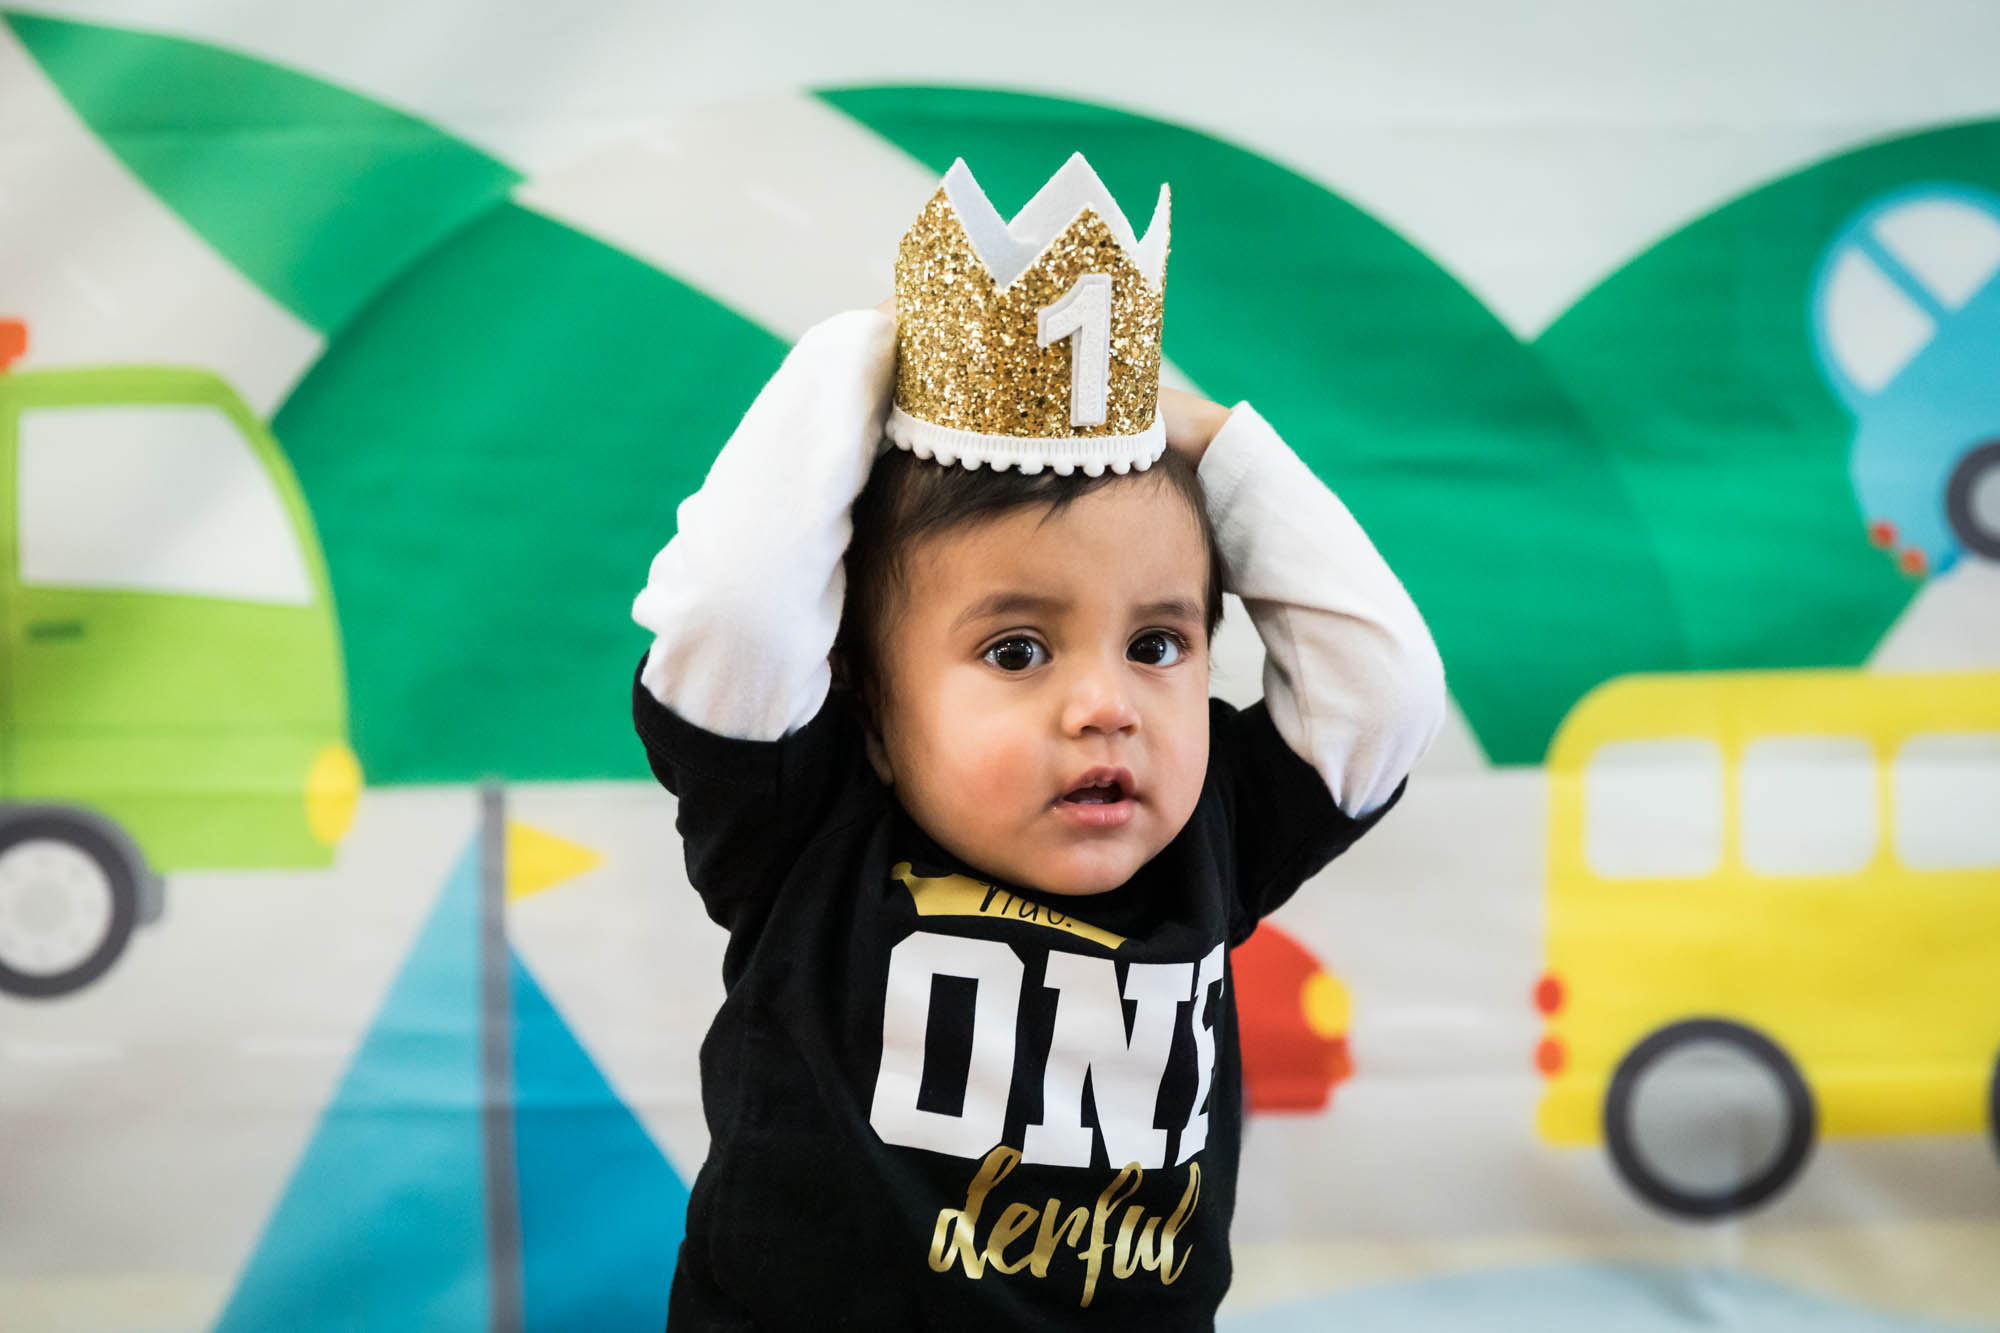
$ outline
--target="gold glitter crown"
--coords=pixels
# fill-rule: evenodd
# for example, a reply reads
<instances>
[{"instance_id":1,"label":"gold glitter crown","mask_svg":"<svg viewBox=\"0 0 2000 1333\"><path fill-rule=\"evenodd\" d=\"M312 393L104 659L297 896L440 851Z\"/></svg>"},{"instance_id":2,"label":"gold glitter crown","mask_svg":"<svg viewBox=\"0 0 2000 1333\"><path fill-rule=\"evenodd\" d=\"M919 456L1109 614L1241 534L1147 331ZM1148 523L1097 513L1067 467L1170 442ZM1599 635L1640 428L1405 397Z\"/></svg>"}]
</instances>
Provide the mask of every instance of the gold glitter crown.
<instances>
[{"instance_id":1,"label":"gold glitter crown","mask_svg":"<svg viewBox=\"0 0 2000 1333\"><path fill-rule=\"evenodd\" d=\"M1143 241L1081 153L1074 153L1009 223L1003 221L960 157L900 242L895 268L898 365L886 433L896 445L940 462L1067 474L1080 467L1090 475L1148 467L1166 447L1158 401L1170 192L1164 183Z\"/></svg>"}]
</instances>

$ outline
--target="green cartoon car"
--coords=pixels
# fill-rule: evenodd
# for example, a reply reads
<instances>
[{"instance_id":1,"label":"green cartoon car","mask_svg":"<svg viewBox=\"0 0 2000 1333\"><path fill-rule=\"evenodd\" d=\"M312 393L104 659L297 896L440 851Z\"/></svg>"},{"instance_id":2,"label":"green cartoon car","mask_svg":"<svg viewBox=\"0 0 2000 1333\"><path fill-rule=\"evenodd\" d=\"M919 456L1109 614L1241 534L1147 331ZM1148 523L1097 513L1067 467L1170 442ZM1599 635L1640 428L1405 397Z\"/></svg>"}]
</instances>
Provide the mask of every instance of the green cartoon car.
<instances>
[{"instance_id":1,"label":"green cartoon car","mask_svg":"<svg viewBox=\"0 0 2000 1333\"><path fill-rule=\"evenodd\" d=\"M342 655L325 564L300 486L272 436L225 383L205 370L166 368L6 370L25 348L25 327L0 320L0 992L39 998L70 993L101 976L121 954L135 926L160 917L168 871L327 866L357 807L362 775L349 745Z\"/></svg>"}]
</instances>

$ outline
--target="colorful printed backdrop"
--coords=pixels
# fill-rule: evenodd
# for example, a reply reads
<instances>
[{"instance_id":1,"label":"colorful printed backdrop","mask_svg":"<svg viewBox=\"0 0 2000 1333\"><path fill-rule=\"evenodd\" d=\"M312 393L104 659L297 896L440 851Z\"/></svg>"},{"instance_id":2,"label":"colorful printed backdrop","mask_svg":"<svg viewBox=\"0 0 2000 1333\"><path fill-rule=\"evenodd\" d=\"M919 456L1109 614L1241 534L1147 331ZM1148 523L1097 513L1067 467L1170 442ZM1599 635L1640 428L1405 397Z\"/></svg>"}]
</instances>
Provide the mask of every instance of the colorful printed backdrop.
<instances>
[{"instance_id":1,"label":"colorful printed backdrop","mask_svg":"<svg viewBox=\"0 0 2000 1333\"><path fill-rule=\"evenodd\" d=\"M694 1052L720 992L721 939L687 890L671 813L630 732L631 600L676 511L791 340L821 317L886 295L895 241L957 155L1008 212L1079 148L1128 207L1175 193L1165 344L1171 381L1258 407L1359 516L1427 614L1447 663L1454 712L1396 814L1275 918L1237 960L1251 1099L1226 1329L2000 1329L2000 461L2000 18L1967 5L1238 7L1184 26L1160 6L689 10L641 5L83 3L0 12L0 1327L8 1330L657 1329L704 1130ZM1252 702L1262 653L1239 605L1218 640L1216 693Z\"/></svg>"}]
</instances>

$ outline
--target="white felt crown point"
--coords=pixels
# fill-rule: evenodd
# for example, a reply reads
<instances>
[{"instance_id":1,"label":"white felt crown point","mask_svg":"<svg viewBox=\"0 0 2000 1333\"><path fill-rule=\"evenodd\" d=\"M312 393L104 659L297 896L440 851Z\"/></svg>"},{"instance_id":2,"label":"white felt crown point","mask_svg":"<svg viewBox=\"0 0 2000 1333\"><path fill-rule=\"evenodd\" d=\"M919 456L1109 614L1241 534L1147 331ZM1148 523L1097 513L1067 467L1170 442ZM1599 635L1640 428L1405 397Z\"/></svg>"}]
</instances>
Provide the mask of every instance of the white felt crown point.
<instances>
[{"instance_id":1,"label":"white felt crown point","mask_svg":"<svg viewBox=\"0 0 2000 1333\"><path fill-rule=\"evenodd\" d=\"M1045 249L1064 232L1086 205L1102 218L1122 249L1157 291L1162 287L1169 234L1170 190L1164 182L1144 239L1138 238L1124 212L1080 151L1073 154L1008 223L1003 221L962 157L956 158L943 179L943 188L974 250L990 272L997 288L1004 290L1030 268Z\"/></svg>"}]
</instances>

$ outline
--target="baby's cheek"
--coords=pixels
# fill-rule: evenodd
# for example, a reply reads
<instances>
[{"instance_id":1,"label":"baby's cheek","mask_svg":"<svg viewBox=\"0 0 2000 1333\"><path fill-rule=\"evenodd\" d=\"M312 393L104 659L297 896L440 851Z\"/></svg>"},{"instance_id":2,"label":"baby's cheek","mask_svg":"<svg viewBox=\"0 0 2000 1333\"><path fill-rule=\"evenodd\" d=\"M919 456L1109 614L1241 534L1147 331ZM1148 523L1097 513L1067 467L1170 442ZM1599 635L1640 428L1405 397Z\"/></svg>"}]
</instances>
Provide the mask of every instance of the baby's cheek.
<instances>
[{"instance_id":1,"label":"baby's cheek","mask_svg":"<svg viewBox=\"0 0 2000 1333\"><path fill-rule=\"evenodd\" d=\"M1039 769L1034 762L1033 747L1004 731L972 732L963 758L967 775L967 788L981 801L993 806L1001 805L1016 806L1027 800L1040 800L1044 783Z\"/></svg>"}]
</instances>

